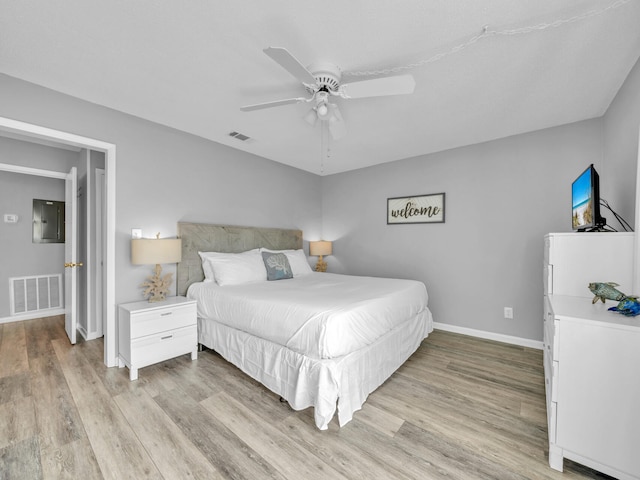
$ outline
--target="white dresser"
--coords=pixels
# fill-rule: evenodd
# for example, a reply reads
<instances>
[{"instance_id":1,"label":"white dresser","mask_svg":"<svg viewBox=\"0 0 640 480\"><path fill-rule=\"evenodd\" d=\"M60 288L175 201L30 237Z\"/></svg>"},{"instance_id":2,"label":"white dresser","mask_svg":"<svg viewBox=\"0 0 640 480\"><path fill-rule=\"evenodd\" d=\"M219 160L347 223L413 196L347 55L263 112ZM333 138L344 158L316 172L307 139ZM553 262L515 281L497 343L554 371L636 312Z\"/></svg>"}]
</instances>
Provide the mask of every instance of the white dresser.
<instances>
[{"instance_id":1,"label":"white dresser","mask_svg":"<svg viewBox=\"0 0 640 480\"><path fill-rule=\"evenodd\" d=\"M634 233L597 232L581 233L550 233L545 236L544 261L544 295L563 295L593 297L588 288L589 282L615 282L621 286L617 288L627 294L631 294L633 278Z\"/></svg>"},{"instance_id":2,"label":"white dresser","mask_svg":"<svg viewBox=\"0 0 640 480\"><path fill-rule=\"evenodd\" d=\"M156 363L176 357L190 352L192 361L197 358L197 320L196 301L177 296L168 298L163 302L151 303L145 301L123 304L119 306L118 326L119 352L118 360L120 367L129 366L130 374L130 380L136 380L138 376L138 369Z\"/></svg>"},{"instance_id":3,"label":"white dresser","mask_svg":"<svg viewBox=\"0 0 640 480\"><path fill-rule=\"evenodd\" d=\"M589 282L617 282L622 292L629 294L632 280L633 233L568 233L564 234L550 234L545 237L544 314L544 362L549 440L549 463L552 468L562 471L564 457L621 479L640 479L640 317L628 317L606 310L617 302L591 304L593 296L587 288Z\"/></svg>"}]
</instances>

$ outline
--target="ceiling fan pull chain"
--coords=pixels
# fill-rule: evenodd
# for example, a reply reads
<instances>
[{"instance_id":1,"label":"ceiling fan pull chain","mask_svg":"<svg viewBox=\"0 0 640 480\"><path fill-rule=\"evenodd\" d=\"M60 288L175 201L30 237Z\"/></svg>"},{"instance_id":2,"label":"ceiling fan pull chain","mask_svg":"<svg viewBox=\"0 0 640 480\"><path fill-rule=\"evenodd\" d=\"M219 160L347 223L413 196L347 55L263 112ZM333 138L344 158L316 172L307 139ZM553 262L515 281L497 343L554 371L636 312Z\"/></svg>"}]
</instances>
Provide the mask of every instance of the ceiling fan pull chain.
<instances>
[{"instance_id":1,"label":"ceiling fan pull chain","mask_svg":"<svg viewBox=\"0 0 640 480\"><path fill-rule=\"evenodd\" d=\"M321 122L320 149L320 162L321 160L320 171L321 175L325 174L324 173L324 167L325 145L325 131L327 127L326 128L325 122Z\"/></svg>"}]
</instances>

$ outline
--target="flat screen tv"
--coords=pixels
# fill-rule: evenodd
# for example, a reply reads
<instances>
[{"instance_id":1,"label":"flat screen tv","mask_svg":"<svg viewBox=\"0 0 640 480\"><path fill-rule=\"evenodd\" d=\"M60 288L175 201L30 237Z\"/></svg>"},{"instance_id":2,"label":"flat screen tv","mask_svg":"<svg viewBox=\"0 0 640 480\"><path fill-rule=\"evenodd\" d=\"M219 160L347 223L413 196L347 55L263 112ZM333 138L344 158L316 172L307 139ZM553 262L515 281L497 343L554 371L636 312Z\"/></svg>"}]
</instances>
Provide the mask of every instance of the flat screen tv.
<instances>
[{"instance_id":1,"label":"flat screen tv","mask_svg":"<svg viewBox=\"0 0 640 480\"><path fill-rule=\"evenodd\" d=\"M606 225L605 219L600 216L599 176L592 164L582 173L578 177L572 184L572 226L573 230L582 231L597 231Z\"/></svg>"}]
</instances>

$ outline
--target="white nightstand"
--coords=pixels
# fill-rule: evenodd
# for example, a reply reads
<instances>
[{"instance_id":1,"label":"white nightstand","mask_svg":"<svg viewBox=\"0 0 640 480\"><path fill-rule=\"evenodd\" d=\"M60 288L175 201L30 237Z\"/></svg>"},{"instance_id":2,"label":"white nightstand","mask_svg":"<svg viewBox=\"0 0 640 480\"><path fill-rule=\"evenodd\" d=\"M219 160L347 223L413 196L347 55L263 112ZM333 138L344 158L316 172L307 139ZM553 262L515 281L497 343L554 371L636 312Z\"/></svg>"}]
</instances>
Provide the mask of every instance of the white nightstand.
<instances>
[{"instance_id":1,"label":"white nightstand","mask_svg":"<svg viewBox=\"0 0 640 480\"><path fill-rule=\"evenodd\" d=\"M197 318L196 301L178 296L168 298L163 302L151 303L145 301L123 304L119 306L118 326L119 352L118 360L120 368L127 366L130 370L130 380L136 380L138 376L138 369L153 364L191 352L191 360L197 359Z\"/></svg>"}]
</instances>

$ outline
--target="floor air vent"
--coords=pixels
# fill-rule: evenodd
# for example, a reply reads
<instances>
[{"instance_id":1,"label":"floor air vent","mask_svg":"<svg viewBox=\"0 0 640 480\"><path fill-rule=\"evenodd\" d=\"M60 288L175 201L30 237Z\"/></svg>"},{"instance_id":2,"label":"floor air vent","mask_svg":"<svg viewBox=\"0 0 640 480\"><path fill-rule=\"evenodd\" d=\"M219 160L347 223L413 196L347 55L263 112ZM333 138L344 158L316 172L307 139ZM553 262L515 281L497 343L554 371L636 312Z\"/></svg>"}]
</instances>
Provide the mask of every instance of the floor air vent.
<instances>
[{"instance_id":1,"label":"floor air vent","mask_svg":"<svg viewBox=\"0 0 640 480\"><path fill-rule=\"evenodd\" d=\"M58 308L62 308L62 274L48 275L10 278L10 315L14 315Z\"/></svg>"}]
</instances>

